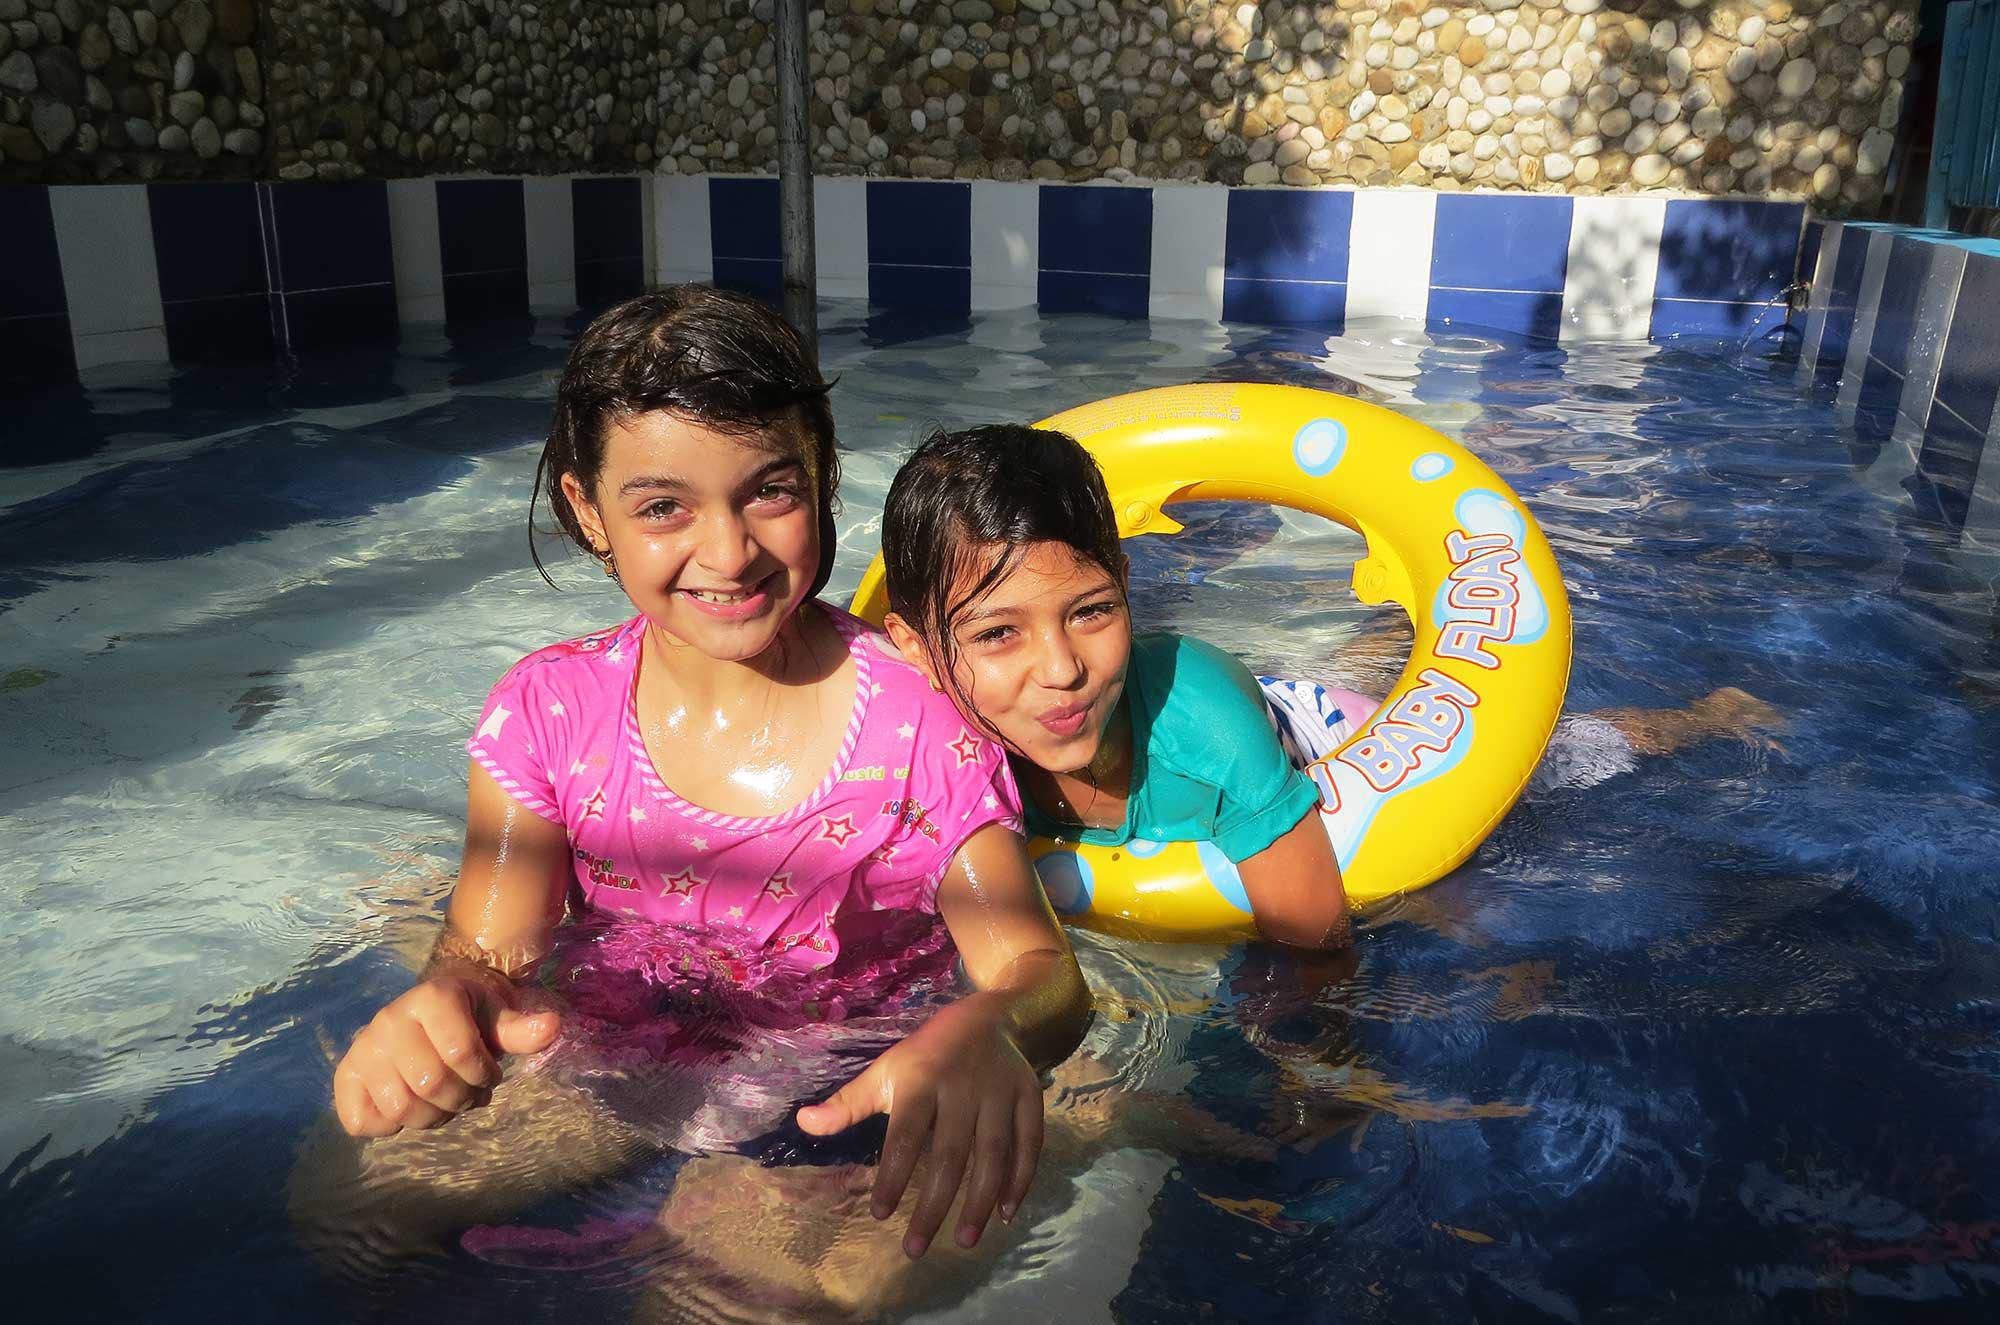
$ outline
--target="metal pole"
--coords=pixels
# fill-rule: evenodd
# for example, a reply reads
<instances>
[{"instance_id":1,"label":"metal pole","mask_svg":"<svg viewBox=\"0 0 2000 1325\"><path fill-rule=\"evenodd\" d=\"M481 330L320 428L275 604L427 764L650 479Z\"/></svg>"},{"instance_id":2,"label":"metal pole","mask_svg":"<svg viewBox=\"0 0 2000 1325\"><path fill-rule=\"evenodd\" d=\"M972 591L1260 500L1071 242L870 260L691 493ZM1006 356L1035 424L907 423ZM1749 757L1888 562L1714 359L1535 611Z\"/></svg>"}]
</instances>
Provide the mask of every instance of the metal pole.
<instances>
[{"instance_id":1,"label":"metal pole","mask_svg":"<svg viewBox=\"0 0 2000 1325\"><path fill-rule=\"evenodd\" d=\"M809 120L806 0L777 0L775 16L779 122L779 178L785 315L804 340L809 352L817 361L816 282L813 188L809 150Z\"/></svg>"}]
</instances>

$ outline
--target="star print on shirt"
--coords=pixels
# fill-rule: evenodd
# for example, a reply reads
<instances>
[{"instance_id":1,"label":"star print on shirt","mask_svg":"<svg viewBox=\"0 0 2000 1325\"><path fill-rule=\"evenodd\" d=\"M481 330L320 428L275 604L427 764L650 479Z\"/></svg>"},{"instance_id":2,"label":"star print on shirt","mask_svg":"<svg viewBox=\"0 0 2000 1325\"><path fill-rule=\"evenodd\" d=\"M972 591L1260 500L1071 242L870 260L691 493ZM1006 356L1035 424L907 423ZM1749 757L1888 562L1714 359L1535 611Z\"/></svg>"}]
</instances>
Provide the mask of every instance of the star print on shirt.
<instances>
[{"instance_id":1,"label":"star print on shirt","mask_svg":"<svg viewBox=\"0 0 2000 1325\"><path fill-rule=\"evenodd\" d=\"M833 841L837 846L844 847L858 832L853 823L851 814L837 817L822 816L822 832L819 839Z\"/></svg>"},{"instance_id":2,"label":"star print on shirt","mask_svg":"<svg viewBox=\"0 0 2000 1325\"><path fill-rule=\"evenodd\" d=\"M478 739L500 739L505 722L514 714L502 705L495 708L478 730L477 735Z\"/></svg>"},{"instance_id":3,"label":"star print on shirt","mask_svg":"<svg viewBox=\"0 0 2000 1325\"><path fill-rule=\"evenodd\" d=\"M580 760L573 760L570 771L573 776L584 774L587 770L586 764Z\"/></svg>"},{"instance_id":4,"label":"star print on shirt","mask_svg":"<svg viewBox=\"0 0 2000 1325\"><path fill-rule=\"evenodd\" d=\"M704 885L707 880L694 876L691 866L665 878L661 898L678 897L684 905L690 901L693 889Z\"/></svg>"},{"instance_id":5,"label":"star print on shirt","mask_svg":"<svg viewBox=\"0 0 2000 1325\"><path fill-rule=\"evenodd\" d=\"M983 801L984 807L989 810L998 808L998 802L996 797L990 793L984 796Z\"/></svg>"},{"instance_id":6,"label":"star print on shirt","mask_svg":"<svg viewBox=\"0 0 2000 1325\"><path fill-rule=\"evenodd\" d=\"M686 838L687 846L698 852L706 852L709 847L708 839L698 836Z\"/></svg>"},{"instance_id":7,"label":"star print on shirt","mask_svg":"<svg viewBox=\"0 0 2000 1325\"><path fill-rule=\"evenodd\" d=\"M957 758L957 767L961 767L969 762L974 762L979 758L981 751L981 741L968 730L962 730L960 737L948 746Z\"/></svg>"},{"instance_id":8,"label":"star print on shirt","mask_svg":"<svg viewBox=\"0 0 2000 1325\"><path fill-rule=\"evenodd\" d=\"M629 817L631 821L635 823L645 821L647 817L643 808L634 805L629 811Z\"/></svg>"},{"instance_id":9,"label":"star print on shirt","mask_svg":"<svg viewBox=\"0 0 2000 1325\"><path fill-rule=\"evenodd\" d=\"M885 864L892 861L898 851L897 845L892 843L884 843L864 859Z\"/></svg>"},{"instance_id":10,"label":"star print on shirt","mask_svg":"<svg viewBox=\"0 0 2000 1325\"><path fill-rule=\"evenodd\" d=\"M905 740L912 740L915 734L915 728L907 722L906 722L897 729L898 736Z\"/></svg>"},{"instance_id":11,"label":"star print on shirt","mask_svg":"<svg viewBox=\"0 0 2000 1325\"><path fill-rule=\"evenodd\" d=\"M600 786L582 804L584 819L602 819L607 801Z\"/></svg>"},{"instance_id":12,"label":"star print on shirt","mask_svg":"<svg viewBox=\"0 0 2000 1325\"><path fill-rule=\"evenodd\" d=\"M730 919L740 920L745 917L745 911L743 907L739 906L733 906L728 909L727 914Z\"/></svg>"},{"instance_id":13,"label":"star print on shirt","mask_svg":"<svg viewBox=\"0 0 2000 1325\"><path fill-rule=\"evenodd\" d=\"M615 664L622 662L624 656L622 647L622 643L612 646L604 655L605 660L610 663Z\"/></svg>"},{"instance_id":14,"label":"star print on shirt","mask_svg":"<svg viewBox=\"0 0 2000 1325\"><path fill-rule=\"evenodd\" d=\"M793 876L789 871L772 876L766 881L761 890L761 896L774 900L781 900L786 897L794 895L795 891L789 884Z\"/></svg>"},{"instance_id":15,"label":"star print on shirt","mask_svg":"<svg viewBox=\"0 0 2000 1325\"><path fill-rule=\"evenodd\" d=\"M550 705L548 711L552 717L563 717L566 713L566 708L559 700Z\"/></svg>"}]
</instances>

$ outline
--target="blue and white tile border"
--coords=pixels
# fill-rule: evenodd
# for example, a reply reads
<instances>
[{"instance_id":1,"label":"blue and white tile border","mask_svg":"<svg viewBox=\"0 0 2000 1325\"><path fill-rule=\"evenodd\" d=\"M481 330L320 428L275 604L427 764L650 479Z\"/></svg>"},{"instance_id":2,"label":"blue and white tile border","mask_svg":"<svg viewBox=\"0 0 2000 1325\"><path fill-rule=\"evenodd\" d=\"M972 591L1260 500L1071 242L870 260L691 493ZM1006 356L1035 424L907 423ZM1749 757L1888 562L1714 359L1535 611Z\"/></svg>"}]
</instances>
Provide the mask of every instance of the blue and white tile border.
<instances>
[{"instance_id":1,"label":"blue and white tile border","mask_svg":"<svg viewBox=\"0 0 2000 1325\"><path fill-rule=\"evenodd\" d=\"M822 295L989 311L1036 306L1097 308L1162 318L1339 321L1374 318L1425 320L1445 330L1486 326L1576 340L1758 334L1783 324L1804 215L1798 204L1519 194L1443 194L1421 189L1305 190L1169 185L887 181L828 176L815 181L817 268ZM457 178L372 182L386 210L390 269L367 279L392 283L399 322L440 322L450 313L448 289L459 289L464 307L513 306L526 288L524 313L574 307L580 262L631 265L642 250L644 284L742 279L768 289L776 279L775 183L766 176L639 176L640 232L613 257L580 254L571 177L467 180L471 188L513 187L525 230L525 253L490 257L497 269L446 273L437 199ZM171 352L145 185L54 187L47 192L58 230L75 363L82 369L119 361L164 361ZM1830 227L1822 263L1839 258L1841 227ZM260 212L270 212L271 191L305 186L259 184ZM1119 188L1101 207L1077 190ZM282 307L273 314L273 341L286 339ZM1513 269L1487 254L1518 254ZM1104 217L1095 232L1073 218Z\"/></svg>"},{"instance_id":2,"label":"blue and white tile border","mask_svg":"<svg viewBox=\"0 0 2000 1325\"><path fill-rule=\"evenodd\" d=\"M1802 381L1833 390L1841 408L1887 416L1898 473L1908 472L1910 490L1928 514L1948 525L1966 529L1969 508L2000 504L2000 435L2000 241L1872 223L1827 223L1820 236L1810 297L1802 326L1799 371Z\"/></svg>"}]
</instances>

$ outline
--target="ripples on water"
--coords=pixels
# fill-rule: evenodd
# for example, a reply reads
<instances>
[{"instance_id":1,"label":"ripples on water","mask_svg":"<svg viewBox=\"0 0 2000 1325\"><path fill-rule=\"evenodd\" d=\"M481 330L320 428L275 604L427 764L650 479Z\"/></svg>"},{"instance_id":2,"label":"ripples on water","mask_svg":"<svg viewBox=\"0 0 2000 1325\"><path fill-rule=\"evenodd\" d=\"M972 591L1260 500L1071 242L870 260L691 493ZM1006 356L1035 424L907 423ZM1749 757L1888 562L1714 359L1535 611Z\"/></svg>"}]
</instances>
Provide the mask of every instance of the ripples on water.
<instances>
[{"instance_id":1,"label":"ripples on water","mask_svg":"<svg viewBox=\"0 0 2000 1325\"><path fill-rule=\"evenodd\" d=\"M926 428L1032 416L1145 385L1240 379L1312 384L1401 408L1477 449L1537 510L1566 567L1578 629L1572 708L1682 704L1722 684L1744 687L1785 711L1779 748L1714 740L1600 785L1526 801L1458 876L1397 902L1363 927L1359 965L1309 1007L1287 1006L1252 953L1078 941L1103 1013L1063 1084L1053 1150L1019 1244L966 1283L946 1283L929 1319L1778 1319L1988 1315L2000 1262L1996 872L1995 525L1989 491L1962 528L1920 518L1912 460L1879 418L1846 419L1761 348L1548 347L1383 326L1343 334L1001 316L945 325L830 308L825 353L847 456L837 596L852 586L878 538L880 501L898 457ZM545 588L524 555L530 472L567 329L544 322L529 337L424 341L261 381L240 373L96 380L90 392L29 402L30 463L0 472L0 886L10 921L0 933L0 1151L18 1300L177 1318L218 1295L302 1318L598 1312L696 1320L795 1318L781 1291L743 1288L746 1261L775 1283L866 1284L878 1260L865 1228L787 1213L854 1200L839 1165L758 1170L748 1160L646 1161L370 1289L328 1279L292 1241L284 1186L328 1093L328 1058L420 960L456 861L465 725L493 679L524 650L620 616L623 598L572 561ZM1213 506L1188 511L1188 534L1133 547L1141 621L1211 637L1259 668L1382 688L1398 670L1408 626L1347 593L1355 537L1293 513ZM794 1137L763 1157L829 1161Z\"/></svg>"}]
</instances>

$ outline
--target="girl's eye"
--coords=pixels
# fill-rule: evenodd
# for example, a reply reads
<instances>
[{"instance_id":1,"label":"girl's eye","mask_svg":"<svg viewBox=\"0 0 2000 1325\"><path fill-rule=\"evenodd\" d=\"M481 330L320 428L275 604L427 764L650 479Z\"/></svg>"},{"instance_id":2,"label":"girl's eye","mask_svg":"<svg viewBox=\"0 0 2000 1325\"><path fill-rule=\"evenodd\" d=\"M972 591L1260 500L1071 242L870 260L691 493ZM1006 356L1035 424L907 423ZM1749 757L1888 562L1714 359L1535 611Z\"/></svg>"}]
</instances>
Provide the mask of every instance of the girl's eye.
<instances>
[{"instance_id":1,"label":"girl's eye","mask_svg":"<svg viewBox=\"0 0 2000 1325\"><path fill-rule=\"evenodd\" d=\"M1109 600L1102 600L1084 605L1078 609L1076 615L1083 620L1098 620L1116 613L1117 604Z\"/></svg>"},{"instance_id":2,"label":"girl's eye","mask_svg":"<svg viewBox=\"0 0 2000 1325\"><path fill-rule=\"evenodd\" d=\"M667 519L680 512L680 504L670 499L661 499L648 503L639 510L640 517L648 519Z\"/></svg>"},{"instance_id":3,"label":"girl's eye","mask_svg":"<svg viewBox=\"0 0 2000 1325\"><path fill-rule=\"evenodd\" d=\"M1002 642L1011 636L1013 632L1013 627L1004 625L990 628L974 635L970 642L976 645L989 646Z\"/></svg>"},{"instance_id":4,"label":"girl's eye","mask_svg":"<svg viewBox=\"0 0 2000 1325\"><path fill-rule=\"evenodd\" d=\"M798 500L798 490L791 485L780 483L769 483L760 487L756 494L756 500L763 502L785 502Z\"/></svg>"}]
</instances>

